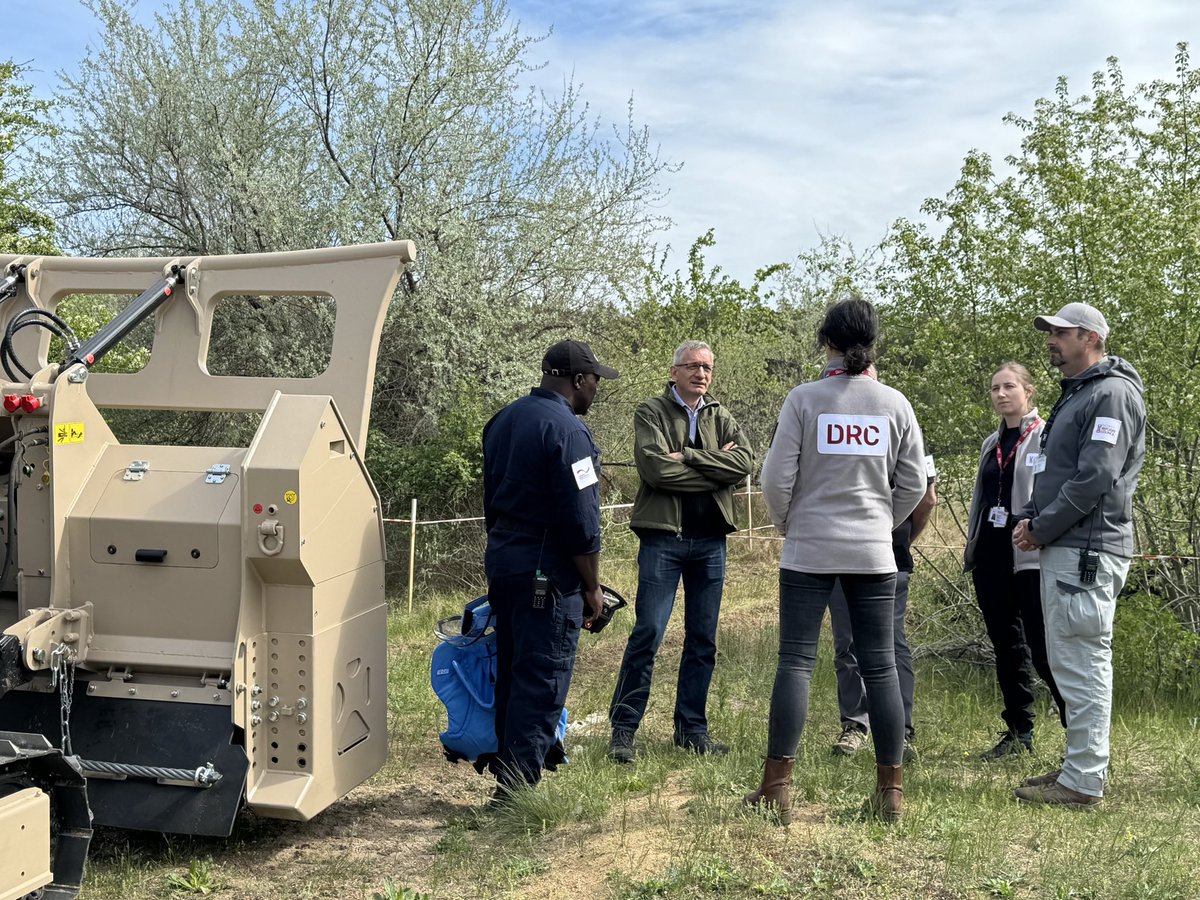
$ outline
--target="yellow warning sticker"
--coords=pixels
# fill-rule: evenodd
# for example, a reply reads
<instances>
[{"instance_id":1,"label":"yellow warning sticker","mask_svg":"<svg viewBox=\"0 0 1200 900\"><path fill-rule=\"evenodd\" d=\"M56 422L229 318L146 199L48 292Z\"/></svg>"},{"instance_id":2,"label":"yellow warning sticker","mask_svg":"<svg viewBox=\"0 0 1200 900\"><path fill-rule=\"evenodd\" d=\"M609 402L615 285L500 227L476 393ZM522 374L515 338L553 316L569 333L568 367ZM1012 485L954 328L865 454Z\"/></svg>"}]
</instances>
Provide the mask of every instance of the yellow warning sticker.
<instances>
[{"instance_id":1,"label":"yellow warning sticker","mask_svg":"<svg viewBox=\"0 0 1200 900\"><path fill-rule=\"evenodd\" d=\"M289 490L285 492L284 497L285 502L290 505L296 504L298 500L298 495L296 491Z\"/></svg>"},{"instance_id":2,"label":"yellow warning sticker","mask_svg":"<svg viewBox=\"0 0 1200 900\"><path fill-rule=\"evenodd\" d=\"M54 426L54 441L56 445L74 444L83 443L85 439L85 426L83 422L75 422L71 423L60 423Z\"/></svg>"}]
</instances>

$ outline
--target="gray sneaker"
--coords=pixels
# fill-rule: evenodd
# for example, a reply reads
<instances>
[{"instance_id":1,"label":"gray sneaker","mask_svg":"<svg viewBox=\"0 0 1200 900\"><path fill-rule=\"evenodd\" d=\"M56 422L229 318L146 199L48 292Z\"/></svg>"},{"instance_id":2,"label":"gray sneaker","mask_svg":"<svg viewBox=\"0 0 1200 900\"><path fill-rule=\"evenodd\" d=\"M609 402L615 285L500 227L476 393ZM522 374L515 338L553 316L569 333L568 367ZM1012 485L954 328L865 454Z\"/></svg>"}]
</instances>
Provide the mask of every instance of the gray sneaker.
<instances>
[{"instance_id":1,"label":"gray sneaker","mask_svg":"<svg viewBox=\"0 0 1200 900\"><path fill-rule=\"evenodd\" d=\"M634 732L622 729L614 729L610 740L609 755L610 759L620 764L629 764L633 762L635 754L634 743Z\"/></svg>"},{"instance_id":2,"label":"gray sneaker","mask_svg":"<svg viewBox=\"0 0 1200 900\"><path fill-rule=\"evenodd\" d=\"M903 746L902 763L909 764L917 762L919 758L918 752L911 738L906 737Z\"/></svg>"},{"instance_id":3,"label":"gray sneaker","mask_svg":"<svg viewBox=\"0 0 1200 900\"><path fill-rule=\"evenodd\" d=\"M868 736L866 732L852 725L847 725L843 729L839 738L833 745L832 749L835 754L847 756L853 756L867 744Z\"/></svg>"}]
</instances>

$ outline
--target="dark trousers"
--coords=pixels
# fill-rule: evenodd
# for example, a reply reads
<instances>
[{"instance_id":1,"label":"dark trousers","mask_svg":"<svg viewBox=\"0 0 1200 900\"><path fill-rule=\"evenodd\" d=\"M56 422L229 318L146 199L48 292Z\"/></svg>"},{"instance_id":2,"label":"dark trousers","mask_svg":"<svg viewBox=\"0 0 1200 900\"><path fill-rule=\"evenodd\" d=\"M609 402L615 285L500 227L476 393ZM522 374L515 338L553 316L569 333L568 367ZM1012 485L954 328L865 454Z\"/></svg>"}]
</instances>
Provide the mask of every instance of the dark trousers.
<instances>
[{"instance_id":1,"label":"dark trousers","mask_svg":"<svg viewBox=\"0 0 1200 900\"><path fill-rule=\"evenodd\" d=\"M771 699L767 754L772 757L795 757L807 716L811 678L816 661L820 629L835 581L839 580L846 597L852 636L867 697L868 713L874 737L876 762L893 766L901 763L904 737L904 714L895 662L893 626L894 616L895 575L823 575L780 569L780 646L778 666Z\"/></svg>"},{"instance_id":2,"label":"dark trousers","mask_svg":"<svg viewBox=\"0 0 1200 900\"><path fill-rule=\"evenodd\" d=\"M533 573L495 578L488 584L488 598L495 617L497 645L497 673L495 689L497 756L488 766L501 785L536 784L556 741L556 730L568 692L583 615L583 597L579 591L561 597L552 591L544 600L544 609L534 609Z\"/></svg>"},{"instance_id":3,"label":"dark trousers","mask_svg":"<svg viewBox=\"0 0 1200 900\"><path fill-rule=\"evenodd\" d=\"M684 643L678 675L674 721L675 738L707 732L706 703L716 659L716 635L725 574L726 538L682 538L671 532L652 532L641 537L638 558L639 579L636 600L636 622L625 651L609 711L613 729L635 731L644 715L650 690L655 657L671 615L681 579L684 591Z\"/></svg>"},{"instance_id":4,"label":"dark trousers","mask_svg":"<svg viewBox=\"0 0 1200 900\"><path fill-rule=\"evenodd\" d=\"M1047 660L1045 629L1040 594L1040 572L1036 570L1013 572L1009 566L995 567L983 565L975 568L972 573L978 603L995 652L997 677L1004 704L1002 718L1011 730L1020 734L1029 734L1033 727L1035 694L1031 666L1048 686L1058 708L1060 720L1065 728L1065 704L1056 685Z\"/></svg>"},{"instance_id":5,"label":"dark trousers","mask_svg":"<svg viewBox=\"0 0 1200 900\"><path fill-rule=\"evenodd\" d=\"M865 685L859 669L846 600L839 581L832 594L829 607L834 644L834 657L840 718L842 727L853 727L867 733L870 729ZM894 653L904 711L905 735L910 740L915 738L912 716L915 679L911 651L906 636L905 619L911 572L899 571L896 576L896 585L894 611Z\"/></svg>"}]
</instances>

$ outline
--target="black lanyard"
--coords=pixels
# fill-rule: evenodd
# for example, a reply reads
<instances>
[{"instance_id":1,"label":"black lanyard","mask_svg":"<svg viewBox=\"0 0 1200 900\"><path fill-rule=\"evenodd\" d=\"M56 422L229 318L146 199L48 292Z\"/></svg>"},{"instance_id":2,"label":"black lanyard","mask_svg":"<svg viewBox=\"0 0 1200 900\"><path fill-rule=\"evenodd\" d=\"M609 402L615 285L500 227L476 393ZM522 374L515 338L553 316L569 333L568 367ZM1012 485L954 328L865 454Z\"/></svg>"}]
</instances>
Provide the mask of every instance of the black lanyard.
<instances>
[{"instance_id":1,"label":"black lanyard","mask_svg":"<svg viewBox=\"0 0 1200 900\"><path fill-rule=\"evenodd\" d=\"M1090 383L1090 379L1076 385L1069 394L1062 395L1055 404L1046 423L1040 439L1040 449L1044 450L1057 415L1063 406L1077 393Z\"/></svg>"}]
</instances>

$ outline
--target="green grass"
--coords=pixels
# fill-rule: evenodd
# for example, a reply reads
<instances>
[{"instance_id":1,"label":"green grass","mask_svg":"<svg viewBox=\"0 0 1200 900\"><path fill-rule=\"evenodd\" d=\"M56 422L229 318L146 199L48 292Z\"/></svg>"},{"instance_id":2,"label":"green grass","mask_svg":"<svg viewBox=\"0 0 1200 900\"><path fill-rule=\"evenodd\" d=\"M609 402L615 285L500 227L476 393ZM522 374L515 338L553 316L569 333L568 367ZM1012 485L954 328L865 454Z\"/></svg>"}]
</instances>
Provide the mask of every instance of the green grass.
<instances>
[{"instance_id":1,"label":"green grass","mask_svg":"<svg viewBox=\"0 0 1200 900\"><path fill-rule=\"evenodd\" d=\"M716 897L961 898L1195 898L1200 867L1200 731L1193 701L1159 693L1149 700L1138 683L1117 684L1109 794L1101 808L1088 812L1019 807L1011 792L1021 778L1056 767L1063 744L1062 732L1043 695L1036 728L1037 755L988 764L975 759L1001 729L999 692L987 667L918 659L915 715L921 761L905 769L906 808L904 821L890 828L864 818L860 809L875 777L869 750L847 760L829 753L839 728L828 639L814 675L810 715L795 769L795 821L788 829L741 809L740 796L758 784L777 645L776 571L768 550L734 545L710 706L711 731L734 750L722 759L697 758L671 745L671 715L680 637L675 632L664 642L635 766L619 767L608 760L605 723L569 737L570 763L499 812L482 812L488 779L439 761L436 738L445 714L427 686L433 624L470 598L441 596L392 617L389 710L391 759L369 785L370 809L386 816L393 839L403 845L413 796L435 803L425 844L413 834L413 852L369 851L376 834L337 810L355 802L355 793L316 820L334 816L339 825L328 835L295 824L242 818L230 841L106 838L90 867L85 897L156 897L164 894L164 878L196 858L209 858L227 896L369 896L385 883L434 898L579 896L625 900ZM605 712L633 616L630 610L599 636L584 635L568 704L574 722ZM632 598L635 572L629 547L619 542L605 560L604 579ZM266 848L289 861L262 878L253 873ZM350 856L343 849L365 841L367 853ZM921 615L922 586L914 590L914 615Z\"/></svg>"},{"instance_id":2,"label":"green grass","mask_svg":"<svg viewBox=\"0 0 1200 900\"><path fill-rule=\"evenodd\" d=\"M221 890L223 885L214 875L209 861L191 860L185 872L168 874L165 879L166 886L173 892L193 893L205 895Z\"/></svg>"}]
</instances>

